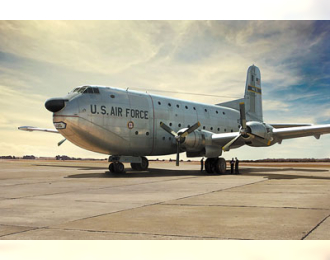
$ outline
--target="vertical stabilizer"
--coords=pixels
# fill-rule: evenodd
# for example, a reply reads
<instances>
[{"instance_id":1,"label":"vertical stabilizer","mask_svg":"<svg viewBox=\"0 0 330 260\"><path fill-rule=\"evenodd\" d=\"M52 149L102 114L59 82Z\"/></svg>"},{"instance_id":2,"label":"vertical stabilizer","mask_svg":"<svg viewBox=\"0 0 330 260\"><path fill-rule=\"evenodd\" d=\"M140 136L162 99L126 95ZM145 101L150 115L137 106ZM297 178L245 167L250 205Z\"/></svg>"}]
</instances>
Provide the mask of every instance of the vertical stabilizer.
<instances>
[{"instance_id":1,"label":"vertical stabilizer","mask_svg":"<svg viewBox=\"0 0 330 260\"><path fill-rule=\"evenodd\" d=\"M257 67L253 65L248 68L244 99L245 103L246 115L248 121L259 121L263 122L262 101L261 77L260 71L258 67Z\"/></svg>"},{"instance_id":2,"label":"vertical stabilizer","mask_svg":"<svg viewBox=\"0 0 330 260\"><path fill-rule=\"evenodd\" d=\"M248 68L247 75L244 98L239 99L227 102L220 103L216 105L232 108L239 111L240 109L239 105L241 102L245 102L246 120L249 121L258 121L263 122L262 101L261 77L260 71L258 67L253 65Z\"/></svg>"}]
</instances>

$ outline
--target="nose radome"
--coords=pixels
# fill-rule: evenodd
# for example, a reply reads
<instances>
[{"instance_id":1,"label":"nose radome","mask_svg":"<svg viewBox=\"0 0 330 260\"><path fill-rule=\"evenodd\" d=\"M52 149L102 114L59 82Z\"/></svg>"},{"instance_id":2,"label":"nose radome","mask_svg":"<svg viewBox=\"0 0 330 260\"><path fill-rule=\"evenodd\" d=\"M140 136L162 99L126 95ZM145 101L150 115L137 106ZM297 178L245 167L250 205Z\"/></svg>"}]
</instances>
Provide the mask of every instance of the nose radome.
<instances>
[{"instance_id":1,"label":"nose radome","mask_svg":"<svg viewBox=\"0 0 330 260\"><path fill-rule=\"evenodd\" d=\"M58 98L51 98L46 101L45 104L46 109L54 113L59 111L65 107L65 102L69 100L66 99Z\"/></svg>"}]
</instances>

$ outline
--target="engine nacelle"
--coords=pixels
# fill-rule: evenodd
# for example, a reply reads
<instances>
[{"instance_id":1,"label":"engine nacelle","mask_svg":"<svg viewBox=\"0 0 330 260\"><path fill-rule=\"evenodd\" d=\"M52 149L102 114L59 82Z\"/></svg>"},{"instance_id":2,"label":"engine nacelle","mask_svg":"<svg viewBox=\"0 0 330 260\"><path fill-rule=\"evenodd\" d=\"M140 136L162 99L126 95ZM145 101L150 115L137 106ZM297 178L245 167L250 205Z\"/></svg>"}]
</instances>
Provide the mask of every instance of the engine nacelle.
<instances>
[{"instance_id":1,"label":"engine nacelle","mask_svg":"<svg viewBox=\"0 0 330 260\"><path fill-rule=\"evenodd\" d=\"M181 146L183 149L184 150L188 152L197 152L202 151L205 147L207 145L212 143L212 133L207 131L202 130L197 130L189 134L185 137L183 143L182 141Z\"/></svg>"},{"instance_id":2,"label":"engine nacelle","mask_svg":"<svg viewBox=\"0 0 330 260\"><path fill-rule=\"evenodd\" d=\"M255 138L252 139L251 142L247 143L248 145L261 147L259 146L269 146L273 140L273 127L270 125L260 122L254 121L250 121L252 122L247 122L248 133L252 134Z\"/></svg>"}]
</instances>

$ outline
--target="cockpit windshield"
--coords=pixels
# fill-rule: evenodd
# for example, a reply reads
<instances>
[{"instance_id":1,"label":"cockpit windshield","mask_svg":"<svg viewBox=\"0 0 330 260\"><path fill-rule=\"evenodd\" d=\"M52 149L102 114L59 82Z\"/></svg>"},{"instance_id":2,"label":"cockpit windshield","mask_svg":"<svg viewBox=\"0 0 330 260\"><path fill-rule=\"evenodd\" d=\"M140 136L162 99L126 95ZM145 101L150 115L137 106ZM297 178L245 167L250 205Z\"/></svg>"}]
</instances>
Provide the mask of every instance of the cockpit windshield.
<instances>
[{"instance_id":1,"label":"cockpit windshield","mask_svg":"<svg viewBox=\"0 0 330 260\"><path fill-rule=\"evenodd\" d=\"M72 92L75 93L81 93L86 94L84 93L93 94L98 94L100 93L98 88L97 87L83 86L84 87L79 87L74 89Z\"/></svg>"}]
</instances>

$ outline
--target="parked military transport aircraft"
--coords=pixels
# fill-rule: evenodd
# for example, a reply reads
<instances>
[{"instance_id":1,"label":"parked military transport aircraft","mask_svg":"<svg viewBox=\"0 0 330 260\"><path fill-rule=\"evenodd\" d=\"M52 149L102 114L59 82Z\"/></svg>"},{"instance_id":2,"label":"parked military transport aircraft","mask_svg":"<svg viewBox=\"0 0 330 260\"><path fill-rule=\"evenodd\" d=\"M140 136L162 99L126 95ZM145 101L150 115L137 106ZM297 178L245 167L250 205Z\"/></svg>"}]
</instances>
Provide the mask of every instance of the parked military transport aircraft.
<instances>
[{"instance_id":1,"label":"parked military transport aircraft","mask_svg":"<svg viewBox=\"0 0 330 260\"><path fill-rule=\"evenodd\" d=\"M176 165L179 166L179 156L180 152L186 152L187 157L207 157L205 167L207 172L223 174L226 170L226 163L224 159L219 157L223 152L245 145L256 147L264 147L280 143L285 139L312 136L319 139L320 135L330 133L330 125L290 124L267 124L263 122L261 78L259 68L253 65L248 68L244 98L214 105L193 102L140 92L109 87L93 86L84 86L76 88L64 97L48 99L45 104L46 108L53 113L53 122L56 130L25 126L19 127L20 130L59 133L65 137L58 145L60 145L67 139L78 146L88 150L109 155L109 168L110 172L120 173L124 171L124 166L121 162L130 162L133 170L146 170L149 164L146 156L156 156L177 153Z\"/></svg>"}]
</instances>

